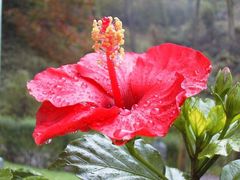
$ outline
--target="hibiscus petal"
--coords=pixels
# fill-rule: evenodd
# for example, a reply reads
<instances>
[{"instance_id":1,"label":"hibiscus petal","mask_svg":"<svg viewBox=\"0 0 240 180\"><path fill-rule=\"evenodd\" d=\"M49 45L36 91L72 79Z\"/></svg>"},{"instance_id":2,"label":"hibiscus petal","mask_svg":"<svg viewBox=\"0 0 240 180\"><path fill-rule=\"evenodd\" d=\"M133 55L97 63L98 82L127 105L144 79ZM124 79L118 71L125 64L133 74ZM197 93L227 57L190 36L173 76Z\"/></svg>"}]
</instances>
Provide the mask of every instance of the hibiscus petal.
<instances>
[{"instance_id":1,"label":"hibiscus petal","mask_svg":"<svg viewBox=\"0 0 240 180\"><path fill-rule=\"evenodd\" d=\"M80 59L79 63L77 63L81 66L80 75L84 77L90 78L100 85L104 88L106 92L112 96L112 89L107 68L106 61L105 57L100 56L100 54L96 53L90 53ZM116 62L116 64L115 68L119 85L121 88L121 94L125 103L125 106L129 106L132 102L132 95L130 89L129 76L133 69L135 65L137 58L141 56L141 54L133 53L128 53L130 52L126 53L123 60L118 62ZM121 63L118 66L117 63Z\"/></svg>"},{"instance_id":2,"label":"hibiscus petal","mask_svg":"<svg viewBox=\"0 0 240 180\"><path fill-rule=\"evenodd\" d=\"M101 127L94 126L95 123L91 124L91 128L100 131L104 134L115 140L120 140L124 141L129 140L136 136L164 136L168 131L173 122L179 114L180 111L179 108L186 98L186 92L181 86L182 82L184 81L184 77L180 74L176 74L174 83L163 86L159 84L151 88L143 97L139 103L133 106L131 110L123 109L118 116L118 117L108 124L107 123Z\"/></svg>"},{"instance_id":3,"label":"hibiscus petal","mask_svg":"<svg viewBox=\"0 0 240 180\"><path fill-rule=\"evenodd\" d=\"M88 124L93 122L93 120L95 124L101 124L103 120L105 123L112 120L119 112L119 109L115 107L108 109L95 107L88 103L83 105L84 104L76 104L71 106L61 107L56 107L48 101L44 101L42 105L38 111L36 118L36 126L33 135L36 144L42 144L48 140L54 137L64 135L68 133L77 131L78 130L85 131L89 130Z\"/></svg>"},{"instance_id":4,"label":"hibiscus petal","mask_svg":"<svg viewBox=\"0 0 240 180\"><path fill-rule=\"evenodd\" d=\"M167 81L172 82L174 78L174 74L177 72L183 75L185 79L182 86L187 92L187 96L191 96L196 94L200 92L201 90L206 88L207 80L211 69L211 65L209 60L200 52L196 50L186 47L173 44L168 43L158 46L152 47L142 56L138 59L135 67L131 75L131 82L132 92L137 100L141 99L145 92L156 84L160 81Z\"/></svg>"},{"instance_id":5,"label":"hibiscus petal","mask_svg":"<svg viewBox=\"0 0 240 180\"><path fill-rule=\"evenodd\" d=\"M80 65L76 64L70 65L65 65L59 68L49 68L35 76L34 80L30 81L27 86L31 95L33 95L37 100L41 102L46 101L50 101L53 105L57 107L61 107L65 106L72 105L83 102L92 102L97 105L105 107L114 102L104 91L100 86L93 81L87 79L80 76Z\"/></svg>"}]
</instances>

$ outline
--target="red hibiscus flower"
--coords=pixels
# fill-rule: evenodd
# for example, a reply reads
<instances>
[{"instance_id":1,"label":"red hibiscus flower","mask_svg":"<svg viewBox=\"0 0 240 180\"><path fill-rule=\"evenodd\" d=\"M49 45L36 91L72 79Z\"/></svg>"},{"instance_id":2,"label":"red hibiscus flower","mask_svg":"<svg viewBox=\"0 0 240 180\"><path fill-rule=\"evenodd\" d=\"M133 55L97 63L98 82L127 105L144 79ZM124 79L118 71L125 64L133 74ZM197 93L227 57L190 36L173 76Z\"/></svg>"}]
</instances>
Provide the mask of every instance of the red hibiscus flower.
<instances>
[{"instance_id":1,"label":"red hibiscus flower","mask_svg":"<svg viewBox=\"0 0 240 180\"><path fill-rule=\"evenodd\" d=\"M99 22L94 21L92 36L95 42L94 47L97 53L90 53L85 56L76 64L65 65L58 68L49 68L35 76L34 80L30 81L27 85L30 93L42 104L37 113L36 118L36 125L33 136L37 144L41 144L54 137L77 131L81 131L96 130L106 135L116 142L124 142L138 136L164 136L180 112L180 107L186 98L196 94L205 89L207 80L211 67L209 60L200 52L190 48L178 45L168 43L149 48L146 52L140 54L131 52L123 53L123 49L119 46L123 44L123 30L121 26L121 22L117 19L113 22L112 18L108 17Z\"/></svg>"}]
</instances>

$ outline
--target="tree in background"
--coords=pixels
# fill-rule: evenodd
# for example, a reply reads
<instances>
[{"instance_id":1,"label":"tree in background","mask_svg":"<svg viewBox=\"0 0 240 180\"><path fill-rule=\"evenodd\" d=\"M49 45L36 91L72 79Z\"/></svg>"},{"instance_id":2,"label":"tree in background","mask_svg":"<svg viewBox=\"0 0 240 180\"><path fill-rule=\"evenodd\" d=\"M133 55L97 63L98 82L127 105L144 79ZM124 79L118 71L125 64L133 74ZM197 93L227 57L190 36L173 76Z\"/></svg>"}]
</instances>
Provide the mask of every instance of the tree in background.
<instances>
[{"instance_id":1,"label":"tree in background","mask_svg":"<svg viewBox=\"0 0 240 180\"><path fill-rule=\"evenodd\" d=\"M92 14L92 10L93 4L92 0L71 0L67 1L59 0L43 1L27 0L19 2L10 2L6 0L4 3L4 14L9 22L15 25L17 33L24 37L30 45L51 59L59 63L66 63L77 60L82 55L90 50L91 46L89 41L90 33L89 28L91 28Z\"/></svg>"},{"instance_id":2,"label":"tree in background","mask_svg":"<svg viewBox=\"0 0 240 180\"><path fill-rule=\"evenodd\" d=\"M235 39L235 27L234 23L235 25L234 20L234 4L233 0L225 0L227 5L228 21L228 34L230 41L236 40Z\"/></svg>"},{"instance_id":3,"label":"tree in background","mask_svg":"<svg viewBox=\"0 0 240 180\"><path fill-rule=\"evenodd\" d=\"M196 46L196 42L198 37L199 21L200 17L199 19L200 13L200 4L201 0L197 0L196 2L195 11L195 15L193 19L193 34L192 38L193 46Z\"/></svg>"},{"instance_id":4,"label":"tree in background","mask_svg":"<svg viewBox=\"0 0 240 180\"><path fill-rule=\"evenodd\" d=\"M32 98L26 93L26 82L36 73L46 67L47 64L52 66L58 63L61 64L75 61L76 62L82 55L91 50L91 43L89 39L92 20L92 10L93 4L92 0L71 0L67 1L61 0L44 0L40 1L30 0L25 0L21 1L17 0L3 0L3 42L2 65L0 95L0 116L10 116L16 118L22 118L33 115L38 104L34 102Z\"/></svg>"},{"instance_id":5,"label":"tree in background","mask_svg":"<svg viewBox=\"0 0 240 180\"><path fill-rule=\"evenodd\" d=\"M0 100L1 98L0 105L0 114L3 115L7 115L12 117L15 119L19 119L28 116L33 116L38 106L38 103L34 102L33 98L30 97L27 93L25 85L26 83L30 78L30 74L25 70L17 70L14 75L10 75L10 74L6 77L2 83L2 87L0 89Z\"/></svg>"},{"instance_id":6,"label":"tree in background","mask_svg":"<svg viewBox=\"0 0 240 180\"><path fill-rule=\"evenodd\" d=\"M136 51L136 37L134 25L134 15L132 10L133 8L133 3L134 3L133 1L125 0L124 3L124 7L126 16L127 24L129 28L130 36L130 47L132 51Z\"/></svg>"}]
</instances>

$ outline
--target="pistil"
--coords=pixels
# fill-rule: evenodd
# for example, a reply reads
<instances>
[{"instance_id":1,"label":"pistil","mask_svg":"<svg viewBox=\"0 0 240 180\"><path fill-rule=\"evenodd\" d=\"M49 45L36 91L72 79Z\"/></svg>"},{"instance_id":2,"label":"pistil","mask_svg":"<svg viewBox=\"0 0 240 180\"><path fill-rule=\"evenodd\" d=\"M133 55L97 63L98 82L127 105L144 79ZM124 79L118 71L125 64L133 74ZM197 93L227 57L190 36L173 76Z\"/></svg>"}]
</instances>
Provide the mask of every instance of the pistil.
<instances>
[{"instance_id":1,"label":"pistil","mask_svg":"<svg viewBox=\"0 0 240 180\"><path fill-rule=\"evenodd\" d=\"M122 23L118 18L114 18L114 23L112 17L104 17L103 19L98 21L94 20L93 24L92 37L95 43L94 43L93 47L97 53L105 54L108 71L111 84L112 91L114 100L115 101L115 105L119 107L123 107L124 106L119 85L115 68L115 64L117 60L122 58L124 54L124 49L120 46L124 44L124 29L122 29Z\"/></svg>"},{"instance_id":2,"label":"pistil","mask_svg":"<svg viewBox=\"0 0 240 180\"><path fill-rule=\"evenodd\" d=\"M106 57L107 55L107 66L108 68L109 76L111 83L112 90L115 103L118 107L123 107L123 102L119 86L117 79L115 68L113 60L111 60L110 55L107 54Z\"/></svg>"}]
</instances>

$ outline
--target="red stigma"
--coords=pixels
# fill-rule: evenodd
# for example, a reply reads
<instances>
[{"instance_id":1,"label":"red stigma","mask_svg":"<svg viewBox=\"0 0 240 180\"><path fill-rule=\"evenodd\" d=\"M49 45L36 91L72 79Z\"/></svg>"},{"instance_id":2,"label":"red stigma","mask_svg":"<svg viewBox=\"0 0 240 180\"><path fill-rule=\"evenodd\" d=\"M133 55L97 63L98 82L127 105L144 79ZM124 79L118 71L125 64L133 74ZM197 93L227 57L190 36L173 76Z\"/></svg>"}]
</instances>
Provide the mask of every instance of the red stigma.
<instances>
[{"instance_id":1,"label":"red stigma","mask_svg":"<svg viewBox=\"0 0 240 180\"><path fill-rule=\"evenodd\" d=\"M111 21L109 17L103 17L102 20L102 25L101 32L105 32L108 26L110 25Z\"/></svg>"}]
</instances>

